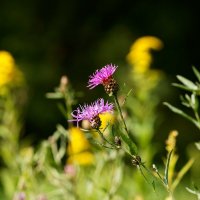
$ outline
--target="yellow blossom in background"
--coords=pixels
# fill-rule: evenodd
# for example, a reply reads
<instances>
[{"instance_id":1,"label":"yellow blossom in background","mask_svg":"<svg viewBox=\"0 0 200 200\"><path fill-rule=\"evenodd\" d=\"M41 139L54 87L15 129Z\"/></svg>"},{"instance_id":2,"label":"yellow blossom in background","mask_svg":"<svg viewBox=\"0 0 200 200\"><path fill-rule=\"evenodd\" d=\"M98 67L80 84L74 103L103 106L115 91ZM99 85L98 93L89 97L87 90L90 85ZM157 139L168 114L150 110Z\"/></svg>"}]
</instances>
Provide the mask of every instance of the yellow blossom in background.
<instances>
[{"instance_id":1,"label":"yellow blossom in background","mask_svg":"<svg viewBox=\"0 0 200 200\"><path fill-rule=\"evenodd\" d=\"M88 152L82 152L78 154L72 155L68 158L67 162L69 163L67 164L74 164L85 165L89 165L93 163L94 161L94 156L91 152L87 151Z\"/></svg>"},{"instance_id":2,"label":"yellow blossom in background","mask_svg":"<svg viewBox=\"0 0 200 200\"><path fill-rule=\"evenodd\" d=\"M176 146L176 137L178 136L178 132L175 130L174 130L170 132L167 140L166 141L166 149L169 153L172 149L174 150Z\"/></svg>"},{"instance_id":3,"label":"yellow blossom in background","mask_svg":"<svg viewBox=\"0 0 200 200\"><path fill-rule=\"evenodd\" d=\"M23 158L23 162L27 164L32 162L33 157L34 153L34 149L31 147L25 147L21 149L20 152L20 156L22 160Z\"/></svg>"},{"instance_id":4,"label":"yellow blossom in background","mask_svg":"<svg viewBox=\"0 0 200 200\"><path fill-rule=\"evenodd\" d=\"M168 137L166 141L166 149L169 154L172 150L173 150L170 161L168 176L168 181L170 186L171 185L173 180L172 181L175 171L175 166L178 160L178 156L179 155L175 154L176 144L176 137L178 136L178 132L175 130L174 130L170 132Z\"/></svg>"},{"instance_id":5,"label":"yellow blossom in background","mask_svg":"<svg viewBox=\"0 0 200 200\"><path fill-rule=\"evenodd\" d=\"M100 129L104 130L108 125L112 125L114 122L115 118L113 114L109 113L102 113L104 114L100 114L99 116L101 120L102 123L101 124Z\"/></svg>"},{"instance_id":6,"label":"yellow blossom in background","mask_svg":"<svg viewBox=\"0 0 200 200\"><path fill-rule=\"evenodd\" d=\"M21 82L23 80L23 76L21 71L16 67L14 59L10 53L6 51L0 51L0 87L1 87L9 83L15 84Z\"/></svg>"},{"instance_id":7,"label":"yellow blossom in background","mask_svg":"<svg viewBox=\"0 0 200 200\"><path fill-rule=\"evenodd\" d=\"M165 200L173 200L173 197L172 196L168 196Z\"/></svg>"},{"instance_id":8,"label":"yellow blossom in background","mask_svg":"<svg viewBox=\"0 0 200 200\"><path fill-rule=\"evenodd\" d=\"M149 69L152 62L152 56L150 50L159 50L163 47L163 43L162 42L159 38L151 36L145 36L136 40L131 46L129 54L127 55L127 59L128 61L131 65L132 66L135 73L144 73Z\"/></svg>"},{"instance_id":9,"label":"yellow blossom in background","mask_svg":"<svg viewBox=\"0 0 200 200\"><path fill-rule=\"evenodd\" d=\"M91 164L94 162L94 158L93 154L89 151L90 147L90 145L84 134L80 129L76 127L73 127L69 129L69 144L67 150L67 152L69 156L67 160L67 163L72 164L77 164L84 165Z\"/></svg>"}]
</instances>

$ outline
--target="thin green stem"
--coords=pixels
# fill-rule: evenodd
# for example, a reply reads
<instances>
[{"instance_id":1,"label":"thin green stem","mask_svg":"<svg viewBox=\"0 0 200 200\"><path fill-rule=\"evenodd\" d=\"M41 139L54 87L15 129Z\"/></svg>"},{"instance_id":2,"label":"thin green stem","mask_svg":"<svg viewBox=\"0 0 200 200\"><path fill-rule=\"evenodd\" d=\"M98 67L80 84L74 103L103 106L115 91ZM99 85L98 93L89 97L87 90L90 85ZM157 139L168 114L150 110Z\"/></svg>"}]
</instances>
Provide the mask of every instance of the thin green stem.
<instances>
[{"instance_id":1,"label":"thin green stem","mask_svg":"<svg viewBox=\"0 0 200 200\"><path fill-rule=\"evenodd\" d=\"M113 147L109 147L101 143L94 141L93 142L93 143L108 149L117 149Z\"/></svg>"},{"instance_id":2,"label":"thin green stem","mask_svg":"<svg viewBox=\"0 0 200 200\"><path fill-rule=\"evenodd\" d=\"M198 122L199 124L200 122L200 118L198 113L195 109L194 112L196 118Z\"/></svg>"},{"instance_id":3,"label":"thin green stem","mask_svg":"<svg viewBox=\"0 0 200 200\"><path fill-rule=\"evenodd\" d=\"M67 92L64 92L63 95L65 103L66 111L66 115L67 119L70 119L72 110L72 106L73 98L72 99L70 92L68 95ZM68 123L68 126L71 127L72 127L72 123Z\"/></svg>"},{"instance_id":4,"label":"thin green stem","mask_svg":"<svg viewBox=\"0 0 200 200\"><path fill-rule=\"evenodd\" d=\"M157 177L153 174L151 170L145 166L145 164L141 162L140 164L152 177L156 179L160 180L165 187L166 187L166 185L163 180L161 176ZM158 178L159 178L160 179L158 179Z\"/></svg>"},{"instance_id":5,"label":"thin green stem","mask_svg":"<svg viewBox=\"0 0 200 200\"><path fill-rule=\"evenodd\" d=\"M125 122L121 109L120 104L119 106L119 102L117 96L118 95L112 95L114 96L114 100L117 107L119 113L124 126L125 132L126 130L127 135L129 135L128 129Z\"/></svg>"},{"instance_id":6,"label":"thin green stem","mask_svg":"<svg viewBox=\"0 0 200 200\"><path fill-rule=\"evenodd\" d=\"M165 185L165 184L162 177L158 171L156 171L156 173L164 185Z\"/></svg>"},{"instance_id":7,"label":"thin green stem","mask_svg":"<svg viewBox=\"0 0 200 200\"><path fill-rule=\"evenodd\" d=\"M98 129L96 129L103 141L109 144L113 147L115 147L115 145L106 139L102 132Z\"/></svg>"}]
</instances>

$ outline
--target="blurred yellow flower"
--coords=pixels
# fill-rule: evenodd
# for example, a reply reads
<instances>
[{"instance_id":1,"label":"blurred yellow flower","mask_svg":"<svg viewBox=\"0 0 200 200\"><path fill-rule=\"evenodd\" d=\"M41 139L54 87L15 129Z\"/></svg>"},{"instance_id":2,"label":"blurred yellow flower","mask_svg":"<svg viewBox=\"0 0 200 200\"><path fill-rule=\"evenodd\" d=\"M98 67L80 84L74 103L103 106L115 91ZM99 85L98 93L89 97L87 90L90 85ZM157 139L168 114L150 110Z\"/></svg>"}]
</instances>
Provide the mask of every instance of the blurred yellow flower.
<instances>
[{"instance_id":1,"label":"blurred yellow flower","mask_svg":"<svg viewBox=\"0 0 200 200\"><path fill-rule=\"evenodd\" d=\"M167 140L166 141L166 149L169 153L172 149L175 150L176 144L176 137L178 136L178 132L175 130L174 130L170 132Z\"/></svg>"},{"instance_id":2,"label":"blurred yellow flower","mask_svg":"<svg viewBox=\"0 0 200 200\"><path fill-rule=\"evenodd\" d=\"M115 118L113 114L109 113L102 113L104 114L100 114L99 116L101 120L102 123L101 124L100 129L104 130L108 125L112 125L114 122Z\"/></svg>"},{"instance_id":3,"label":"blurred yellow flower","mask_svg":"<svg viewBox=\"0 0 200 200\"><path fill-rule=\"evenodd\" d=\"M67 150L67 152L69 156L67 160L67 163L72 164L77 164L84 165L91 164L94 162L94 158L93 154L89 151L90 147L90 145L84 134L80 129L76 127L73 127L69 129L69 136L70 134L69 144Z\"/></svg>"},{"instance_id":4,"label":"blurred yellow flower","mask_svg":"<svg viewBox=\"0 0 200 200\"><path fill-rule=\"evenodd\" d=\"M150 36L145 36L136 40L131 46L129 54L127 55L127 59L128 61L132 66L135 73L145 73L149 68L151 64L152 60L152 56L150 52L151 49L156 50L160 50L163 46L163 44L161 40L156 37Z\"/></svg>"},{"instance_id":5,"label":"blurred yellow flower","mask_svg":"<svg viewBox=\"0 0 200 200\"><path fill-rule=\"evenodd\" d=\"M175 154L176 146L176 137L178 136L178 132L175 130L174 130L170 132L166 141L166 149L168 153L168 154L173 150L170 161L168 175L168 179L169 185L171 185L173 180L173 178L175 171L175 167L178 160L178 156L179 155Z\"/></svg>"},{"instance_id":6,"label":"blurred yellow flower","mask_svg":"<svg viewBox=\"0 0 200 200\"><path fill-rule=\"evenodd\" d=\"M72 155L68 158L67 162L70 164L74 164L85 165L89 165L93 163L94 161L94 156L91 152L87 151L86 152L82 152L78 154Z\"/></svg>"},{"instance_id":7,"label":"blurred yellow flower","mask_svg":"<svg viewBox=\"0 0 200 200\"><path fill-rule=\"evenodd\" d=\"M32 162L32 160L34 153L34 149L31 147L25 147L21 149L20 152L21 159L22 159L24 163L28 164Z\"/></svg>"},{"instance_id":8,"label":"blurred yellow flower","mask_svg":"<svg viewBox=\"0 0 200 200\"><path fill-rule=\"evenodd\" d=\"M23 77L21 71L16 67L14 59L10 53L6 51L0 51L0 87L12 82L18 82L22 81Z\"/></svg>"}]
</instances>

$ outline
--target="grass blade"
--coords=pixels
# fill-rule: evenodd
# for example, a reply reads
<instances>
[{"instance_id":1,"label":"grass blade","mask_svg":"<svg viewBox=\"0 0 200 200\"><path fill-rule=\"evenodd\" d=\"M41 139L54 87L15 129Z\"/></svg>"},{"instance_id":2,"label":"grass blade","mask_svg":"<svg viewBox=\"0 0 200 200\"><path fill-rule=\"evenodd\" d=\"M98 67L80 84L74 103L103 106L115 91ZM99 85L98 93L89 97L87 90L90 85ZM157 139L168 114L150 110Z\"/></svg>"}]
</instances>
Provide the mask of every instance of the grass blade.
<instances>
[{"instance_id":1,"label":"grass blade","mask_svg":"<svg viewBox=\"0 0 200 200\"><path fill-rule=\"evenodd\" d=\"M193 66L192 68L194 73L196 76L199 82L200 82L200 72Z\"/></svg>"},{"instance_id":2,"label":"grass blade","mask_svg":"<svg viewBox=\"0 0 200 200\"><path fill-rule=\"evenodd\" d=\"M172 149L169 154L167 160L165 168L164 177L164 182L167 186L168 184L168 174L170 161L173 150L174 149Z\"/></svg>"}]
</instances>

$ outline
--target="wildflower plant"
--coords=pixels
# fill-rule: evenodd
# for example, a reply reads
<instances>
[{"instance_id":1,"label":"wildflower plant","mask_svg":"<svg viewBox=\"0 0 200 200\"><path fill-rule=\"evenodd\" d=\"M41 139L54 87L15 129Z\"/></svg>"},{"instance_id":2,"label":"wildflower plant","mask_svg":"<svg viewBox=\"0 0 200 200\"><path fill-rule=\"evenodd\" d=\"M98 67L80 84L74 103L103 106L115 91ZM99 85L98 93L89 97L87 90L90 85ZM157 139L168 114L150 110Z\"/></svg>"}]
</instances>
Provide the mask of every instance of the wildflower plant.
<instances>
[{"instance_id":1,"label":"wildflower plant","mask_svg":"<svg viewBox=\"0 0 200 200\"><path fill-rule=\"evenodd\" d=\"M90 104L79 105L76 109L71 112L71 116L68 120L69 127L73 127L73 122L78 126L71 129L84 130L86 137L93 143L100 147L107 149L107 156L114 153L116 160L117 170L118 166L121 172L123 168L122 163L122 158L126 155L130 162L138 168L141 176L146 181L152 185L155 190L159 182L164 185L164 186L173 199L173 191L169 186L171 180L169 176L169 170L171 165L171 161L173 157L172 151L169 152L166 162L164 175L161 175L155 165L153 165L153 171L147 167L142 158L138 153L138 150L132 136L132 128L130 132L126 123L129 122L125 117L119 99L119 86L117 82L113 77L113 75L117 69L117 65L109 64L95 71L89 78L88 85L89 89L93 89L99 85L103 85L106 93L114 99L115 107L113 103L109 103L102 98L98 99ZM84 143L80 143L80 151L75 148L77 142L73 143L73 137L75 136L69 134L67 151L68 155L67 164L66 168L68 172L74 174L73 166L82 165L82 161L79 157L84 156L86 161L88 153L90 153L88 141L87 143L86 140L78 139ZM103 130L101 127L102 123L101 118L104 114L111 113L115 113L115 109L117 109L119 116L115 122L107 136L104 132L110 124L108 124ZM114 178L113 180L115 184L113 191L108 191L106 188L107 198L111 198L111 196L115 196L122 179L122 175L120 175L121 178L115 183ZM152 88L154 88L156 80L157 85L159 78L153 81L153 83L151 78L148 86L149 86L145 92L149 91L149 99L151 96ZM98 158L93 160L97 168L100 166L107 166L106 161L102 161L102 155L100 161ZM92 129L85 130L83 129L79 129L80 123L88 121ZM148 75L147 71L143 74L136 74L136 81L140 76L140 81L147 76L151 77L152 73ZM94 136L89 136L93 131L97 132L101 138L100 143ZM91 185L94 186L94 184L99 188L101 188L101 180L97 184L95 179L92 179ZM48 97L52 97L55 95L50 93L49 92ZM78 178L76 176L76 181L83 181ZM70 109L66 107L69 114ZM100 171L93 173L97 174L101 172ZM121 166L119 167L117 163L120 163ZM156 108L154 104L152 108ZM140 95L137 97L140 99ZM101 151L99 153L101 156ZM86 195L91 195L87 193ZM148 140L149 144L150 140Z\"/></svg>"},{"instance_id":2,"label":"wildflower plant","mask_svg":"<svg viewBox=\"0 0 200 200\"><path fill-rule=\"evenodd\" d=\"M179 83L173 83L173 87L174 86L183 90L187 92L185 94L180 96L181 103L184 107L188 108L192 111L192 115L188 113L184 110L176 107L167 102L164 103L170 110L179 115L190 121L192 123L200 130L200 121L199 104L200 86L200 73L195 67L191 67L197 79L196 83L180 75L177 75L177 79L181 82ZM200 199L200 192L197 186L194 186L194 189L191 189L187 187L186 188L189 193L196 195L198 200ZM186 167L183 167L181 171L187 170L191 167L191 164L195 161L192 157L185 166ZM195 143L195 144L198 150L200 150L199 146L200 142L199 141ZM176 182L177 181L175 181L174 186ZM179 173L182 174L181 172Z\"/></svg>"},{"instance_id":3,"label":"wildflower plant","mask_svg":"<svg viewBox=\"0 0 200 200\"><path fill-rule=\"evenodd\" d=\"M165 161L164 171L163 175L154 163L153 168L150 166L156 149L151 146L154 133L154 128L156 119L155 115L156 107L160 101L159 97L155 91L162 77L161 72L148 69L152 60L149 50L152 48L157 50L163 45L159 39L152 37L148 37L137 40L134 46L129 54L129 63L132 69L132 82L134 90L134 95L130 95L132 90L127 93L123 99L123 88L113 76L118 73L118 66L113 64L108 64L101 68L96 70L93 74L89 76L88 84L89 92L97 86L102 85L106 93L109 97L109 100L97 97L95 101L78 105L78 93L74 91L67 76L62 76L58 87L52 92L46 94L46 98L59 100L58 107L66 120L64 125L58 124L54 133L35 147L30 144L26 144L20 145L19 138L19 132L22 125L12 119L9 123L4 123L10 121L5 116L12 116L12 111L16 111L15 104L12 99L9 104L0 104L3 109L5 115L1 118L0 136L0 140L4 145L0 145L0 155L5 166L0 174L0 190L2 185L3 196L0 195L3 199L53 200L100 199L125 199L155 199L155 195L149 195L150 189L146 190L146 186L157 193L161 193L158 198L162 199L166 196L172 199L174 198L174 190L179 183L182 177L189 169L193 161L189 161L179 172L178 177L174 177L176 164L178 159L176 152L176 135L170 134L167 143L167 157ZM4 81L3 87L9 88L10 81ZM144 60L144 58L147 58L143 69L139 70L142 66L140 61ZM6 151L9 144L13 144L11 151ZM6 105L13 105L10 111ZM9 129L10 124L16 129ZM7 134L13 141L6 138ZM167 194L163 193L163 188L166 190ZM13 133L17 130L17 135L9 133ZM18 115L13 115L17 119ZM139 173L135 172L137 168Z\"/></svg>"},{"instance_id":4,"label":"wildflower plant","mask_svg":"<svg viewBox=\"0 0 200 200\"><path fill-rule=\"evenodd\" d=\"M192 82L192 81L182 76L178 75L177 78L181 83L174 83L173 85L190 93L188 94L187 92L184 96L180 96L181 104L186 107L192 110L194 116L191 116L184 111L178 108L177 108L170 104L166 102L164 104L169 107L169 109L185 118L191 122L200 130L200 115L198 110L199 106L198 98L200 95L200 72L194 67L193 66L193 71L197 79L197 81L196 82Z\"/></svg>"}]
</instances>

